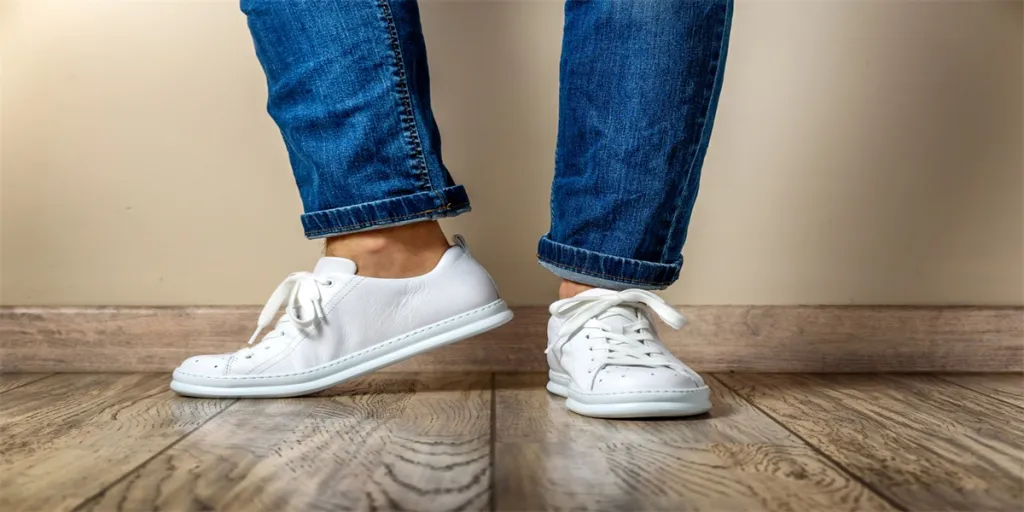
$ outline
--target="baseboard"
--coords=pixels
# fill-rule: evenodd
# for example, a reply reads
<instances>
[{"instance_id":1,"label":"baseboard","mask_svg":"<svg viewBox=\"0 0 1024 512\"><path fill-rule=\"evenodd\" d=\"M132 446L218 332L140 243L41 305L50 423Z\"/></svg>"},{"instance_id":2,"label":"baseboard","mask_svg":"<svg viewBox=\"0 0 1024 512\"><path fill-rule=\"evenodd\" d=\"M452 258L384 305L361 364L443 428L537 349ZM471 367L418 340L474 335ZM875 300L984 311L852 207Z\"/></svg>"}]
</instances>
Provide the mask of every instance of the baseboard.
<instances>
[{"instance_id":1,"label":"baseboard","mask_svg":"<svg viewBox=\"0 0 1024 512\"><path fill-rule=\"evenodd\" d=\"M663 326L660 331L669 347L698 370L720 372L1024 372L1024 307L773 306L700 306L680 308L690 321L680 332ZM118 372L169 371L190 354L231 352L241 347L250 335L259 307L0 307L0 372ZM404 371L478 371L517 372L546 370L543 352L548 315L544 307L518 307L514 321L495 331L418 357L391 368Z\"/></svg>"}]
</instances>

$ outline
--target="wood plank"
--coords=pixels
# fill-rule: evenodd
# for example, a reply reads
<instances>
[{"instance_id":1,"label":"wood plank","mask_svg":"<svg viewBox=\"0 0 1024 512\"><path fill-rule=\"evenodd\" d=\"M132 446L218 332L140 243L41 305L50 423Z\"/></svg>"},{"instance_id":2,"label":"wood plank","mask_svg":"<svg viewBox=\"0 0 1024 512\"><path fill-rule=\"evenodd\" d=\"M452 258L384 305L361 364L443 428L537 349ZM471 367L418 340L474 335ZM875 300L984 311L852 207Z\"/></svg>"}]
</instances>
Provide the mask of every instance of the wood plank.
<instances>
[{"instance_id":1,"label":"wood plank","mask_svg":"<svg viewBox=\"0 0 1024 512\"><path fill-rule=\"evenodd\" d=\"M252 306L214 307L0 307L0 367L9 372L168 372L191 355L231 352L242 348L251 334L261 308ZM536 311L518 312L520 321L458 344L446 346L387 369L396 372L466 371L489 372L494 368L509 368L528 360L534 368L545 362L537 346L543 346L547 319L540 320Z\"/></svg>"},{"instance_id":2,"label":"wood plank","mask_svg":"<svg viewBox=\"0 0 1024 512\"><path fill-rule=\"evenodd\" d=\"M258 309L252 306L211 308L83 307L0 308L0 367L9 372L49 371L64 372L164 372L172 370L190 355L205 353L221 353L239 349L245 344L241 331L253 328Z\"/></svg>"},{"instance_id":3,"label":"wood plank","mask_svg":"<svg viewBox=\"0 0 1024 512\"><path fill-rule=\"evenodd\" d=\"M52 375L51 373L0 373L0 393L2 393L37 381Z\"/></svg>"},{"instance_id":4,"label":"wood plank","mask_svg":"<svg viewBox=\"0 0 1024 512\"><path fill-rule=\"evenodd\" d=\"M498 375L496 386L495 495L498 510L585 509L620 510L890 510L888 504L834 466L793 435L711 378L713 408L709 415L674 421L630 421L589 419L566 411L563 399L549 395L544 389L547 376L534 374Z\"/></svg>"},{"instance_id":5,"label":"wood plank","mask_svg":"<svg viewBox=\"0 0 1024 512\"><path fill-rule=\"evenodd\" d=\"M1024 433L1021 429L1024 411L999 400L991 399L931 376L832 375L828 376L741 375L721 375L723 381L881 493L906 508L918 510L1018 510L1024 499Z\"/></svg>"},{"instance_id":6,"label":"wood plank","mask_svg":"<svg viewBox=\"0 0 1024 512\"><path fill-rule=\"evenodd\" d=\"M1015 373L1013 374L951 374L941 375L941 378L1011 404L1024 408L1024 374Z\"/></svg>"},{"instance_id":7,"label":"wood plank","mask_svg":"<svg viewBox=\"0 0 1024 512\"><path fill-rule=\"evenodd\" d=\"M661 327L667 345L698 370L718 372L1024 372L1024 307L776 306L701 306L680 308L691 320L681 332ZM259 307L0 307L0 367L10 372L131 371L168 371L192 354L229 352L240 348L251 333ZM496 331L425 354L393 367L392 371L459 371L496 372L546 371L545 361L538 348L544 345L548 315L544 307L516 307L516 319Z\"/></svg>"},{"instance_id":8,"label":"wood plank","mask_svg":"<svg viewBox=\"0 0 1024 512\"><path fill-rule=\"evenodd\" d=\"M680 309L692 320L681 331L661 328L669 346L689 363L707 372L807 372L840 373L974 371L979 372L1024 371L1024 308L863 306L711 306Z\"/></svg>"},{"instance_id":9,"label":"wood plank","mask_svg":"<svg viewBox=\"0 0 1024 512\"><path fill-rule=\"evenodd\" d=\"M67 374L53 376L7 392L0 401L0 511L68 510L114 482L130 470L190 432L231 403L225 400L191 400L179 398L167 389L169 376L164 374L92 375Z\"/></svg>"},{"instance_id":10,"label":"wood plank","mask_svg":"<svg viewBox=\"0 0 1024 512\"><path fill-rule=\"evenodd\" d=\"M310 398L242 401L84 506L85 510L240 510L479 510L488 508L490 497L490 376L482 374L379 374L343 385Z\"/></svg>"}]
</instances>

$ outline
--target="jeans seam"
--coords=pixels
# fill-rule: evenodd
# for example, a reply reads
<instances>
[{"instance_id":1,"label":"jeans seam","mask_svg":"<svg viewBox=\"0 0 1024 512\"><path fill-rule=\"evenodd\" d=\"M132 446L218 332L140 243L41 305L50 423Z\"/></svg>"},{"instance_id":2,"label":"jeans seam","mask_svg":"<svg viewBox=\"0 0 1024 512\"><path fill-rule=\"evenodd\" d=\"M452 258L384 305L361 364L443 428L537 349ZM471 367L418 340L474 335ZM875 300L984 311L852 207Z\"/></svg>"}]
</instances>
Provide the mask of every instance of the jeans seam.
<instances>
[{"instance_id":1,"label":"jeans seam","mask_svg":"<svg viewBox=\"0 0 1024 512\"><path fill-rule=\"evenodd\" d=\"M597 272L587 269L551 260L542 256L538 252L537 256L538 260L548 263L554 266L574 271L587 275L604 278L608 278L613 281L621 282L629 284L640 284L660 286L666 284L666 282L647 281L645 280L628 278Z\"/></svg>"},{"instance_id":2,"label":"jeans seam","mask_svg":"<svg viewBox=\"0 0 1024 512\"><path fill-rule=\"evenodd\" d=\"M411 150L409 156L412 162L412 167L419 181L418 185L425 192L435 191L430 180L424 153L417 126L411 97L409 90L408 78L405 69L405 63L398 32L392 12L389 0L378 0L377 4L388 32L389 41L394 59L394 75L397 80L396 87L400 105L400 112L399 119L404 133Z\"/></svg>"},{"instance_id":3,"label":"jeans seam","mask_svg":"<svg viewBox=\"0 0 1024 512\"><path fill-rule=\"evenodd\" d=\"M724 40L727 24L729 23L731 8L730 2L727 0L724 14L721 24L718 28L718 43L715 57L709 66L708 71L715 78L710 87L705 89L703 97L707 107L701 118L701 138L689 159L690 161L683 183L683 189L680 198L686 197L686 188L689 183L700 149L700 144L704 143L704 134L707 129L708 118L711 109L710 100L714 90L718 87L722 77L718 74L718 69L722 64L723 48L725 44ZM666 236L671 237L674 229L679 221L679 211L683 206L677 203L676 211L670 221ZM664 251L661 256L664 260Z\"/></svg>"},{"instance_id":4,"label":"jeans seam","mask_svg":"<svg viewBox=\"0 0 1024 512\"><path fill-rule=\"evenodd\" d=\"M400 216L392 216L371 221L364 222L340 226L334 226L330 228L314 231L307 232L306 236L315 236L334 233L339 231L388 223L389 222L405 220L419 216L442 211L449 211L454 209L452 203L447 203L442 206ZM465 203L460 205L455 205L457 208L469 204ZM313 212L314 215L320 212Z\"/></svg>"}]
</instances>

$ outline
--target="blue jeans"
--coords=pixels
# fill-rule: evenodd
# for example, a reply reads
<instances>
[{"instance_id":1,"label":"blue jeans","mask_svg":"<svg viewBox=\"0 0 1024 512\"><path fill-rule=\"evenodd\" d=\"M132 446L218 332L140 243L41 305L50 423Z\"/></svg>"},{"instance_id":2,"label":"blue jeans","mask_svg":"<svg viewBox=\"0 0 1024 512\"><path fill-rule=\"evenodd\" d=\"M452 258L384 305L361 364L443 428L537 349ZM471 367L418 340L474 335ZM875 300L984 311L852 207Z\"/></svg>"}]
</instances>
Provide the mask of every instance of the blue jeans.
<instances>
[{"instance_id":1,"label":"blue jeans","mask_svg":"<svg viewBox=\"0 0 1024 512\"><path fill-rule=\"evenodd\" d=\"M681 256L722 82L733 0L571 0L566 3L560 79L559 123L549 232L540 239L537 255L542 265L565 279L612 289L666 287L677 279L683 261ZM302 221L307 237L318 238L456 215L471 210L467 191L455 182L442 161L440 136L431 109L426 51L416 2L401 0L242 0L257 53L268 79L268 111L281 129L304 207Z\"/></svg>"}]
</instances>

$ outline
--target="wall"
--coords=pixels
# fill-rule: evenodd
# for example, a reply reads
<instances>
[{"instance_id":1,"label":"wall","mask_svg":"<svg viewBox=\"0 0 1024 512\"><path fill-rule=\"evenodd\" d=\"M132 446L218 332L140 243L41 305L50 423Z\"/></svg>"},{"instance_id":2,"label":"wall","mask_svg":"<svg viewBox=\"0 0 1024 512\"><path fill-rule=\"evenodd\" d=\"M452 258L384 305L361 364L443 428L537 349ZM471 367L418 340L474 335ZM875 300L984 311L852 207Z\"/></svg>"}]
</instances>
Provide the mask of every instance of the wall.
<instances>
[{"instance_id":1,"label":"wall","mask_svg":"<svg viewBox=\"0 0 1024 512\"><path fill-rule=\"evenodd\" d=\"M1024 304L1024 163L1022 159L1022 4L1018 1L741 1L737 5L725 87L680 281L665 294L672 302L695 304ZM0 297L6 305L109 304L261 304L286 273L310 267L320 252L318 243L303 241L298 220L300 206L277 130L264 111L265 86L242 15L234 2L200 2L0 0L2 59L2 232ZM433 76L435 109L444 137L446 162L473 196L475 212L445 224L449 232L463 232L514 304L549 302L556 282L533 259L537 237L546 231L555 134L561 5L551 1L427 1L422 7Z\"/></svg>"}]
</instances>

